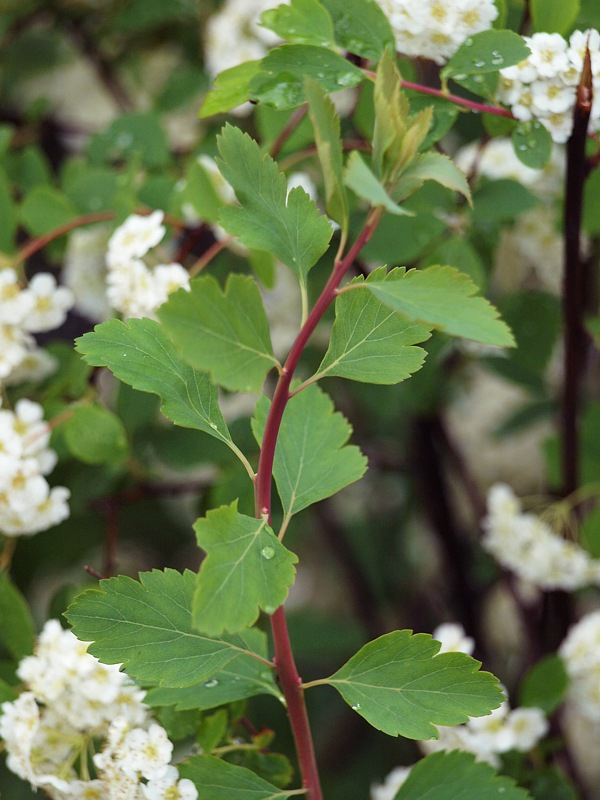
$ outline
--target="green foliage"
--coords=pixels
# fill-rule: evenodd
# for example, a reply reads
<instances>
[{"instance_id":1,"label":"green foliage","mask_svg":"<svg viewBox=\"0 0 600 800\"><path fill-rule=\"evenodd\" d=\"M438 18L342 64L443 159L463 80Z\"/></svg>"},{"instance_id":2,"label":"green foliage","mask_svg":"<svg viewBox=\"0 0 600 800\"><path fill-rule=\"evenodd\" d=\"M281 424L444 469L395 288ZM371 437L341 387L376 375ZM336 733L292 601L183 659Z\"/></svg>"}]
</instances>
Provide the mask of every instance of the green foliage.
<instances>
[{"instance_id":1,"label":"green foliage","mask_svg":"<svg viewBox=\"0 0 600 800\"><path fill-rule=\"evenodd\" d=\"M580 11L580 0L531 0L531 7L530 11L534 29L535 32L543 31L551 33L555 32L565 36L569 34L577 18Z\"/></svg>"},{"instance_id":2,"label":"green foliage","mask_svg":"<svg viewBox=\"0 0 600 800\"><path fill-rule=\"evenodd\" d=\"M126 432L122 423L118 417L105 407L98 405L82 405L73 409L72 415L63 425L63 435L70 452L75 458L88 464L108 464L122 462L128 455L128 445Z\"/></svg>"},{"instance_id":3,"label":"green foliage","mask_svg":"<svg viewBox=\"0 0 600 800\"><path fill-rule=\"evenodd\" d=\"M141 573L139 582L124 576L100 581L99 589L90 589L80 594L65 614L75 634L83 641L92 641L89 651L107 664L123 663L128 674L137 680L155 682L167 688L178 688L191 686L213 679L225 665L241 654L250 655L244 640L238 637L212 638L199 633L192 627L192 605L197 576L189 570L182 574L171 569Z\"/></svg>"},{"instance_id":4,"label":"green foliage","mask_svg":"<svg viewBox=\"0 0 600 800\"><path fill-rule=\"evenodd\" d=\"M432 333L428 327L410 322L378 300L375 296L359 292L347 292L337 296L335 308L336 315L328 349L320 365L315 377L320 378L331 375L369 383L393 384L407 378L422 366L426 353L422 348L414 347L414 343L426 341ZM386 275L385 268L379 268L369 275L366 282L402 280L403 270L393 270ZM353 280L353 284L365 282L362 276Z\"/></svg>"},{"instance_id":5,"label":"green foliage","mask_svg":"<svg viewBox=\"0 0 600 800\"><path fill-rule=\"evenodd\" d=\"M28 605L22 594L13 583L7 574L2 572L0 576L0 644L16 662L32 652L35 633L35 628ZM13 699L7 697L3 699Z\"/></svg>"},{"instance_id":6,"label":"green foliage","mask_svg":"<svg viewBox=\"0 0 600 800\"><path fill-rule=\"evenodd\" d=\"M210 373L214 382L232 391L260 392L267 372L278 364L271 346L268 323L256 282L250 277L237 274L230 274L223 292L215 279L208 275L192 281L189 292L183 290L173 293L159 311L161 321L186 361L195 368Z\"/></svg>"},{"instance_id":7,"label":"green foliage","mask_svg":"<svg viewBox=\"0 0 600 800\"><path fill-rule=\"evenodd\" d=\"M200 116L204 118L230 110L240 105L248 100L251 80L260 72L261 62L258 60L245 62L222 72L215 78L213 90L205 97Z\"/></svg>"},{"instance_id":8,"label":"green foliage","mask_svg":"<svg viewBox=\"0 0 600 800\"><path fill-rule=\"evenodd\" d=\"M504 30L485 30L467 38L461 46L442 69L441 74L444 79L453 77L458 80L460 76L479 75L496 71L518 63L527 58L530 52L522 37L512 31Z\"/></svg>"},{"instance_id":9,"label":"green foliage","mask_svg":"<svg viewBox=\"0 0 600 800\"><path fill-rule=\"evenodd\" d=\"M541 169L549 162L552 152L552 139L547 129L539 121L531 120L529 121L521 122L513 129L511 137L516 155L523 164L533 169Z\"/></svg>"},{"instance_id":10,"label":"green foliage","mask_svg":"<svg viewBox=\"0 0 600 800\"><path fill-rule=\"evenodd\" d=\"M485 183L473 194L473 221L479 225L496 224L516 219L520 215L538 205L538 199L527 189L521 184L516 181L508 179L502 179Z\"/></svg>"},{"instance_id":11,"label":"green foliage","mask_svg":"<svg viewBox=\"0 0 600 800\"><path fill-rule=\"evenodd\" d=\"M182 711L194 709L206 710L258 695L271 695L279 700L282 696L280 690L274 680L274 671L256 659L247 655L242 654L233 658L228 664L213 675L209 680L184 688L150 688L144 701L153 707L172 706ZM248 649L266 659L268 658L266 634L256 629L250 629L240 633L237 639L245 642Z\"/></svg>"},{"instance_id":12,"label":"green foliage","mask_svg":"<svg viewBox=\"0 0 600 800\"><path fill-rule=\"evenodd\" d=\"M88 149L89 160L94 164L110 163L119 160L140 159L141 163L149 168L164 168L170 160L170 153L166 136L158 116L150 112L124 115L115 120L106 130L95 135L90 141Z\"/></svg>"},{"instance_id":13,"label":"green foliage","mask_svg":"<svg viewBox=\"0 0 600 800\"><path fill-rule=\"evenodd\" d=\"M255 624L261 609L270 615L283 603L294 580L297 557L283 546L265 520L246 516L237 512L237 501L233 504L209 511L206 517L198 520L194 526L198 543L206 554L200 569L193 605L193 624L196 629L213 636L220 635L226 631L234 633Z\"/></svg>"},{"instance_id":14,"label":"green foliage","mask_svg":"<svg viewBox=\"0 0 600 800\"><path fill-rule=\"evenodd\" d=\"M307 79L305 85L305 92L308 103L308 109L315 134L315 139L325 187L326 209L331 218L338 222L344 233L347 231L349 219L348 202L344 186L342 142L340 136L340 118L336 115L334 105L317 82Z\"/></svg>"},{"instance_id":15,"label":"green foliage","mask_svg":"<svg viewBox=\"0 0 600 800\"><path fill-rule=\"evenodd\" d=\"M386 49L394 50L394 37L388 20L378 4L373 0L323 0L323 4L333 18L336 38L339 45L350 52L362 57L372 60L378 60Z\"/></svg>"},{"instance_id":16,"label":"green foliage","mask_svg":"<svg viewBox=\"0 0 600 800\"><path fill-rule=\"evenodd\" d=\"M344 182L357 196L365 200L374 207L380 206L390 213L401 216L406 215L413 216L411 212L393 201L382 183L371 170L358 152L354 150L348 158L344 175Z\"/></svg>"},{"instance_id":17,"label":"green foliage","mask_svg":"<svg viewBox=\"0 0 600 800\"><path fill-rule=\"evenodd\" d=\"M208 755L193 756L192 758L178 766L181 777L190 779L207 800L232 800L232 796L239 800L284 800L295 793L279 789L274 785L269 783L245 767L236 766Z\"/></svg>"},{"instance_id":18,"label":"green foliage","mask_svg":"<svg viewBox=\"0 0 600 800\"><path fill-rule=\"evenodd\" d=\"M500 795L506 800L527 800L530 796L525 790L518 788L510 778L499 777L488 763L475 761L475 757L469 753L441 751L430 755L418 762L412 769L408 777L395 796L393 800L496 800Z\"/></svg>"},{"instance_id":19,"label":"green foliage","mask_svg":"<svg viewBox=\"0 0 600 800\"><path fill-rule=\"evenodd\" d=\"M433 266L423 270L409 270L392 281L371 281L346 287L348 291L368 289L384 304L407 317L446 332L486 344L501 346L514 346L514 341L509 329L498 317L497 311L483 297L472 297L478 289L467 276L449 266Z\"/></svg>"},{"instance_id":20,"label":"green foliage","mask_svg":"<svg viewBox=\"0 0 600 800\"><path fill-rule=\"evenodd\" d=\"M96 326L93 333L86 334L76 341L76 347L88 364L96 366L107 366L118 378L136 389L157 394L161 399L161 411L176 424L206 432L229 445L231 438L218 406L216 389L206 375L195 370L180 358L174 346L160 325L149 319L133 319L126 323L113 319Z\"/></svg>"},{"instance_id":21,"label":"green foliage","mask_svg":"<svg viewBox=\"0 0 600 800\"><path fill-rule=\"evenodd\" d=\"M320 214L315 204L300 187L292 189L286 199L287 190L286 179L271 157L262 153L257 143L237 129L227 124L219 138L220 169L235 191L241 207L228 207L223 209L220 216L221 223L229 233L236 235L248 247L271 252L294 272L302 283L306 282L307 273L326 250L332 235L331 227L327 219Z\"/></svg>"},{"instance_id":22,"label":"green foliage","mask_svg":"<svg viewBox=\"0 0 600 800\"><path fill-rule=\"evenodd\" d=\"M250 97L280 109L287 109L295 107L305 102L304 83L306 77L316 80L327 92L334 92L341 89L356 87L365 80L364 72L335 51L308 44L289 44L272 49L261 62L261 70L250 80Z\"/></svg>"},{"instance_id":23,"label":"green foliage","mask_svg":"<svg viewBox=\"0 0 600 800\"><path fill-rule=\"evenodd\" d=\"M10 184L4 169L0 168L0 215L4 222L0 229L0 252L9 253L14 250L14 237L17 225L17 212L12 199Z\"/></svg>"},{"instance_id":24,"label":"green foliage","mask_svg":"<svg viewBox=\"0 0 600 800\"><path fill-rule=\"evenodd\" d=\"M404 629L387 634L367 644L340 669L324 682L333 686L350 706L374 727L392 736L400 735L415 739L437 738L436 725L456 725L466 722L469 716L481 716L489 713L501 703L503 695L493 674L478 671L480 663L462 653L438 653L440 644L427 634L414 634Z\"/></svg>"},{"instance_id":25,"label":"green foliage","mask_svg":"<svg viewBox=\"0 0 600 800\"><path fill-rule=\"evenodd\" d=\"M70 221L77 216L78 211L74 204L60 191L49 186L41 185L35 187L25 198L20 209L21 221L30 232L35 235L45 234Z\"/></svg>"},{"instance_id":26,"label":"green foliage","mask_svg":"<svg viewBox=\"0 0 600 800\"><path fill-rule=\"evenodd\" d=\"M568 676L564 664L558 655L552 654L546 656L529 669L522 681L520 689L520 705L541 708L545 713L550 714L562 703L565 698L569 682Z\"/></svg>"},{"instance_id":27,"label":"green foliage","mask_svg":"<svg viewBox=\"0 0 600 800\"><path fill-rule=\"evenodd\" d=\"M319 500L326 498L361 478L366 468L366 460L357 447L346 444L352 429L342 415L334 411L332 400L314 384L302 390L289 401L282 422L274 459L273 473L286 516L291 516ZM261 397L257 405L252 423L254 433L258 442L262 441L270 404L266 397Z\"/></svg>"},{"instance_id":28,"label":"green foliage","mask_svg":"<svg viewBox=\"0 0 600 800\"><path fill-rule=\"evenodd\" d=\"M290 5L281 5L275 8L264 12L261 17L261 24L278 34L282 38L292 42L305 44L320 45L326 47L334 45L334 31L332 18L325 7L316 0L291 0Z\"/></svg>"}]
</instances>

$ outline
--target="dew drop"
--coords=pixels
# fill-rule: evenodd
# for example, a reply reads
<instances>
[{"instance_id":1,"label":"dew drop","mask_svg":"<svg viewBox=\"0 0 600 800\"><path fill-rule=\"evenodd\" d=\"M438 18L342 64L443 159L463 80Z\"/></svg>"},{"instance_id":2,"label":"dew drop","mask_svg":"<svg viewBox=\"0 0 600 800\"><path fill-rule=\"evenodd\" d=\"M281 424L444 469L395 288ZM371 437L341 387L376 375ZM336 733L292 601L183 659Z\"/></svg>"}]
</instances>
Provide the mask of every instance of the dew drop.
<instances>
[{"instance_id":1,"label":"dew drop","mask_svg":"<svg viewBox=\"0 0 600 800\"><path fill-rule=\"evenodd\" d=\"M216 687L218 685L218 681L215 677L204 682L204 687L208 689Z\"/></svg>"},{"instance_id":2,"label":"dew drop","mask_svg":"<svg viewBox=\"0 0 600 800\"><path fill-rule=\"evenodd\" d=\"M464 46L465 46L469 47L473 45L473 39L470 37L468 37L464 42Z\"/></svg>"},{"instance_id":3,"label":"dew drop","mask_svg":"<svg viewBox=\"0 0 600 800\"><path fill-rule=\"evenodd\" d=\"M465 80L467 77L467 75L462 73L454 76L454 79L459 81L461 80Z\"/></svg>"},{"instance_id":4,"label":"dew drop","mask_svg":"<svg viewBox=\"0 0 600 800\"><path fill-rule=\"evenodd\" d=\"M276 611L276 607L269 606L265 606L264 609L264 610L267 615L271 615Z\"/></svg>"},{"instance_id":5,"label":"dew drop","mask_svg":"<svg viewBox=\"0 0 600 800\"><path fill-rule=\"evenodd\" d=\"M486 66L486 62L482 59L477 59L473 61L473 66L477 68L482 68Z\"/></svg>"},{"instance_id":6,"label":"dew drop","mask_svg":"<svg viewBox=\"0 0 600 800\"><path fill-rule=\"evenodd\" d=\"M211 428L214 430L217 430L217 425L214 423L209 423Z\"/></svg>"},{"instance_id":7,"label":"dew drop","mask_svg":"<svg viewBox=\"0 0 600 800\"><path fill-rule=\"evenodd\" d=\"M261 553L262 557L266 559L267 560L271 560L275 555L275 549L270 546L266 546L262 548Z\"/></svg>"},{"instance_id":8,"label":"dew drop","mask_svg":"<svg viewBox=\"0 0 600 800\"><path fill-rule=\"evenodd\" d=\"M491 63L495 66L499 66L503 64L504 63L504 59L500 52L498 51L492 51L491 56Z\"/></svg>"},{"instance_id":9,"label":"dew drop","mask_svg":"<svg viewBox=\"0 0 600 800\"><path fill-rule=\"evenodd\" d=\"M357 703L353 705L352 704L351 708L356 711L360 709L361 707L360 703Z\"/></svg>"}]
</instances>

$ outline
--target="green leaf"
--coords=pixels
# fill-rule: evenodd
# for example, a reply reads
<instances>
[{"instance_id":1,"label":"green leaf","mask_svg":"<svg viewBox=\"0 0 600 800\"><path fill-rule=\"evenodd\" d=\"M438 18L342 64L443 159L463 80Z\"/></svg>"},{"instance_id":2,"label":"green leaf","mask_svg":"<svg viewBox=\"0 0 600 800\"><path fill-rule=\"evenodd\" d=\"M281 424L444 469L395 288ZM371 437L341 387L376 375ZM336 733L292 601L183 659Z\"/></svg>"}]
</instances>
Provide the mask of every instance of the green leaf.
<instances>
[{"instance_id":1,"label":"green leaf","mask_svg":"<svg viewBox=\"0 0 600 800\"><path fill-rule=\"evenodd\" d=\"M220 759L207 755L200 755L178 765L180 776L191 780L197 787L203 800L267 800L285 800L298 792L282 790L264 780L253 772L246 768L230 764Z\"/></svg>"},{"instance_id":2,"label":"green leaf","mask_svg":"<svg viewBox=\"0 0 600 800\"><path fill-rule=\"evenodd\" d=\"M199 114L200 118L206 118L217 114L226 112L248 101L250 84L255 75L260 72L261 60L254 60L245 62L222 72L214 79L214 87L206 96Z\"/></svg>"},{"instance_id":3,"label":"green leaf","mask_svg":"<svg viewBox=\"0 0 600 800\"><path fill-rule=\"evenodd\" d=\"M314 384L302 390L288 402L282 421L275 453L273 472L285 514L289 516L318 501L334 494L346 486L360 479L366 470L366 460L357 447L346 444L351 432L351 427L342 415L335 411L331 399ZM257 404L252 426L257 441L262 442L269 406L268 398L262 396Z\"/></svg>"},{"instance_id":4,"label":"green leaf","mask_svg":"<svg viewBox=\"0 0 600 800\"><path fill-rule=\"evenodd\" d=\"M21 593L15 586L8 575L4 572L0 572L0 641L11 656L17 661L32 652L35 635L35 627L26 601Z\"/></svg>"},{"instance_id":5,"label":"green leaf","mask_svg":"<svg viewBox=\"0 0 600 800\"><path fill-rule=\"evenodd\" d=\"M591 236L596 236L600 235L600 214L597 213L600 206L600 169L594 169L586 180L584 187L584 200L582 225L584 232Z\"/></svg>"},{"instance_id":6,"label":"green leaf","mask_svg":"<svg viewBox=\"0 0 600 800\"><path fill-rule=\"evenodd\" d=\"M399 199L403 199L418 190L425 181L432 180L449 189L461 193L471 205L471 192L464 173L446 156L440 153L429 152L418 155L402 173L394 190L394 196Z\"/></svg>"},{"instance_id":7,"label":"green leaf","mask_svg":"<svg viewBox=\"0 0 600 800\"><path fill-rule=\"evenodd\" d=\"M195 368L210 373L214 382L232 391L255 392L260 391L268 371L279 363L273 354L267 320L259 290L253 278L239 274L229 274L224 293L215 278L209 275L192 280L189 291L182 290L172 293L158 311L158 316L185 360Z\"/></svg>"},{"instance_id":8,"label":"green leaf","mask_svg":"<svg viewBox=\"0 0 600 800\"><path fill-rule=\"evenodd\" d=\"M412 216L413 213L394 202L381 182L366 164L358 151L353 151L348 158L345 171L344 182L355 194L368 202L373 207L381 206L394 215L403 216Z\"/></svg>"},{"instance_id":9,"label":"green leaf","mask_svg":"<svg viewBox=\"0 0 600 800\"><path fill-rule=\"evenodd\" d=\"M418 739L438 738L435 725L451 726L466 722L469 717L486 715L501 704L503 695L496 678L489 673L478 671L481 664L463 653L438 653L441 644L427 634L414 634L407 630L391 632L367 644L330 678L322 682L332 685L342 696L347 703L374 727L390 735Z\"/></svg>"},{"instance_id":10,"label":"green leaf","mask_svg":"<svg viewBox=\"0 0 600 800\"><path fill-rule=\"evenodd\" d=\"M200 159L195 159L187 166L183 188L179 190L176 196L180 206L190 204L198 216L204 221L211 223L217 222L219 212L224 204L223 199L219 196L211 176Z\"/></svg>"},{"instance_id":11,"label":"green leaf","mask_svg":"<svg viewBox=\"0 0 600 800\"><path fill-rule=\"evenodd\" d=\"M211 636L220 635L226 631L234 633L253 625L258 618L260 609L271 615L283 603L294 580L297 557L285 548L264 519L259 519L239 514L236 501L230 505L209 511L205 518L200 518L194 525L199 546L207 553L199 572L193 607L193 624L195 628Z\"/></svg>"},{"instance_id":12,"label":"green leaf","mask_svg":"<svg viewBox=\"0 0 600 800\"><path fill-rule=\"evenodd\" d=\"M98 405L84 405L73 408L73 415L62 425L64 438L71 454L77 459L88 464L109 464L122 462L127 456L129 450L126 431L120 419L108 409Z\"/></svg>"},{"instance_id":13,"label":"green leaf","mask_svg":"<svg viewBox=\"0 0 600 800\"><path fill-rule=\"evenodd\" d=\"M78 215L78 211L74 204L61 192L49 186L41 185L35 187L25 198L20 211L22 224L35 236L47 233L72 220Z\"/></svg>"},{"instance_id":14,"label":"green leaf","mask_svg":"<svg viewBox=\"0 0 600 800\"><path fill-rule=\"evenodd\" d=\"M0 227L0 252L7 253L13 252L15 244L14 239L17 226L17 212L13 201L10 183L4 169L0 167L0 219L2 219L2 224Z\"/></svg>"},{"instance_id":15,"label":"green leaf","mask_svg":"<svg viewBox=\"0 0 600 800\"><path fill-rule=\"evenodd\" d=\"M590 554L594 558L600 558L600 507L596 507L586 514L581 524L579 532L579 537L582 545Z\"/></svg>"},{"instance_id":16,"label":"green leaf","mask_svg":"<svg viewBox=\"0 0 600 800\"><path fill-rule=\"evenodd\" d=\"M385 51L378 65L373 96L375 115L372 162L375 174L385 182L396 170L403 165L401 153L409 112L408 100L401 90L401 77L391 52Z\"/></svg>"},{"instance_id":17,"label":"green leaf","mask_svg":"<svg viewBox=\"0 0 600 800\"><path fill-rule=\"evenodd\" d=\"M123 115L119 117L106 129L94 135L90 140L88 147L88 155L91 162L96 164L117 161L130 162L139 158L143 165L152 168L166 167L170 159L170 152L167 137L158 115L151 112L142 112Z\"/></svg>"},{"instance_id":18,"label":"green leaf","mask_svg":"<svg viewBox=\"0 0 600 800\"><path fill-rule=\"evenodd\" d=\"M477 224L496 224L512 220L539 204L539 199L521 184L516 181L508 179L502 179L487 182L473 194L473 221Z\"/></svg>"},{"instance_id":19,"label":"green leaf","mask_svg":"<svg viewBox=\"0 0 600 800\"><path fill-rule=\"evenodd\" d=\"M68 180L63 181L66 194L78 209L79 213L85 214L113 208L114 198L119 188L119 182L116 172L105 167L86 167Z\"/></svg>"},{"instance_id":20,"label":"green leaf","mask_svg":"<svg viewBox=\"0 0 600 800\"><path fill-rule=\"evenodd\" d=\"M542 169L549 162L552 152L552 139L548 130L538 120L529 120L518 124L514 129L511 136L514 150L519 160L525 165L533 169Z\"/></svg>"},{"instance_id":21,"label":"green leaf","mask_svg":"<svg viewBox=\"0 0 600 800\"><path fill-rule=\"evenodd\" d=\"M333 22L331 16L318 0L291 0L290 5L281 5L276 8L264 12L261 17L261 25L275 32L281 38L293 42L327 47L335 44Z\"/></svg>"},{"instance_id":22,"label":"green leaf","mask_svg":"<svg viewBox=\"0 0 600 800\"><path fill-rule=\"evenodd\" d=\"M326 210L330 217L338 222L343 231L347 233L348 225L348 207L346 191L344 185L343 162L343 154L340 130L340 119L331 100L317 82L307 78L305 84L305 92L308 103L308 109L315 135L317 151L323 174L326 197Z\"/></svg>"},{"instance_id":23,"label":"green leaf","mask_svg":"<svg viewBox=\"0 0 600 800\"><path fill-rule=\"evenodd\" d=\"M238 637L231 637L227 640L207 637L192 628L192 602L197 576L187 569L184 574L169 570L141 573L139 582L124 576L100 581L99 587L81 593L65 614L79 640L93 642L88 650L106 664L123 663L128 674L136 680L156 682L162 686L173 688L187 687L210 679L241 653L250 654L244 641Z\"/></svg>"},{"instance_id":24,"label":"green leaf","mask_svg":"<svg viewBox=\"0 0 600 800\"><path fill-rule=\"evenodd\" d=\"M334 51L313 45L289 44L272 49L261 63L261 71L250 81L250 95L252 99L259 100L280 109L286 109L298 106L305 102L304 85L305 78L309 77L318 82L327 93L357 86L367 78L362 70Z\"/></svg>"},{"instance_id":25,"label":"green leaf","mask_svg":"<svg viewBox=\"0 0 600 800\"><path fill-rule=\"evenodd\" d=\"M531 0L530 9L534 32L558 33L564 36L570 33L571 29L578 17L581 5L579 0Z\"/></svg>"},{"instance_id":26,"label":"green leaf","mask_svg":"<svg viewBox=\"0 0 600 800\"><path fill-rule=\"evenodd\" d=\"M486 271L481 257L468 238L461 234L445 239L436 247L428 252L420 266L424 267L441 263L455 267L467 275L481 290L487 283Z\"/></svg>"},{"instance_id":27,"label":"green leaf","mask_svg":"<svg viewBox=\"0 0 600 800\"><path fill-rule=\"evenodd\" d=\"M478 289L466 275L451 267L437 265L421 270L410 270L403 275L402 279L389 282L372 281L353 285L351 290L369 289L379 300L407 317L451 334L487 344L506 347L514 346L514 340L508 326L498 318L497 310L483 297L472 297Z\"/></svg>"},{"instance_id":28,"label":"green leaf","mask_svg":"<svg viewBox=\"0 0 600 800\"><path fill-rule=\"evenodd\" d=\"M431 332L428 327L408 321L368 293L350 292L337 296L335 307L335 320L328 349L315 377L321 378L327 375L338 376L367 383L394 384L407 378L422 366L426 353L422 348L411 346L430 338ZM403 270L392 270L386 277L384 266L371 273L366 281L391 280L402 279ZM351 283L363 283L365 279L361 275Z\"/></svg>"},{"instance_id":29,"label":"green leaf","mask_svg":"<svg viewBox=\"0 0 600 800\"><path fill-rule=\"evenodd\" d=\"M522 37L512 31L491 29L483 31L467 38L441 71L442 78L476 75L497 71L523 61L531 54Z\"/></svg>"},{"instance_id":30,"label":"green leaf","mask_svg":"<svg viewBox=\"0 0 600 800\"><path fill-rule=\"evenodd\" d=\"M530 796L527 791L517 786L511 778L497 775L494 769L489 764L475 760L475 756L469 753L456 751L450 752L441 751L432 754L421 760L412 768L406 780L394 797L394 800L496 800L500 796L505 800L527 800Z\"/></svg>"},{"instance_id":31,"label":"green leaf","mask_svg":"<svg viewBox=\"0 0 600 800\"><path fill-rule=\"evenodd\" d=\"M117 378L136 389L158 395L161 400L161 409L165 416L178 425L203 431L230 445L231 437L219 408L216 387L211 384L207 375L198 372L181 359L174 346L159 323L149 319L130 319L126 324L114 318L98 325L93 331L76 340L76 349L81 353L88 364L108 367Z\"/></svg>"},{"instance_id":32,"label":"green leaf","mask_svg":"<svg viewBox=\"0 0 600 800\"><path fill-rule=\"evenodd\" d=\"M563 662L559 656L554 653L543 658L527 671L520 686L519 702L520 706L536 707L540 708L547 714L552 714L565 698L569 683L569 679Z\"/></svg>"},{"instance_id":33,"label":"green leaf","mask_svg":"<svg viewBox=\"0 0 600 800\"><path fill-rule=\"evenodd\" d=\"M1 678L0 679L0 717L2 714L2 710L1 705L5 702L11 702L17 699L18 695L18 692Z\"/></svg>"},{"instance_id":34,"label":"green leaf","mask_svg":"<svg viewBox=\"0 0 600 800\"><path fill-rule=\"evenodd\" d=\"M373 61L378 61L385 48L395 51L395 39L388 20L378 3L373 0L322 0L323 4L332 16L334 23L336 39L339 45L350 52Z\"/></svg>"},{"instance_id":35,"label":"green leaf","mask_svg":"<svg viewBox=\"0 0 600 800\"><path fill-rule=\"evenodd\" d=\"M227 207L222 210L220 220L227 231L239 237L242 242L250 248L271 252L294 272L302 283L306 282L307 273L327 249L332 235L331 225L325 216L321 215L316 205L300 187L293 188L287 197L287 180L274 161L269 155L262 153L257 143L238 129L227 124L219 138L219 148L222 158L219 167L224 177L232 185L242 208Z\"/></svg>"},{"instance_id":36,"label":"green leaf","mask_svg":"<svg viewBox=\"0 0 600 800\"><path fill-rule=\"evenodd\" d=\"M155 707L172 705L178 710L189 710L193 709L206 710L257 695L271 695L279 699L282 695L274 679L274 672L256 659L246 655L239 655L230 661L227 665L212 676L209 680L190 687L176 689L168 688L151 688L146 694L145 703ZM250 629L239 634L239 638L245 642L249 650L267 659L268 655L266 633L257 629Z\"/></svg>"}]
</instances>

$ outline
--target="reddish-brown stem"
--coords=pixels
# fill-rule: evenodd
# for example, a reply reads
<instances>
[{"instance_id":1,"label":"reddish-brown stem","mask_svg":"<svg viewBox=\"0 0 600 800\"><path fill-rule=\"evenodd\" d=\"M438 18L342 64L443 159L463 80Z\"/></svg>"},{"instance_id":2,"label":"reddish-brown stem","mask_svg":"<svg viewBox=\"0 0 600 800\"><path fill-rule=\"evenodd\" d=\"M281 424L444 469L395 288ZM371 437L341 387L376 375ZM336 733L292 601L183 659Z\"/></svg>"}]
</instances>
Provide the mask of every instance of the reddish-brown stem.
<instances>
[{"instance_id":1,"label":"reddish-brown stem","mask_svg":"<svg viewBox=\"0 0 600 800\"><path fill-rule=\"evenodd\" d=\"M255 500L256 516L260 518L266 515L270 520L272 474L274 454L281 422L290 394L290 386L293 375L306 344L335 295L338 286L360 251L370 238L378 224L381 214L380 209L375 209L369 216L355 242L343 259L337 262L327 283L307 318L291 349L276 387L265 427L255 486ZM322 800L322 793L310 727L305 705L302 682L296 666L290 642L284 610L282 605L270 616L274 643L275 661L281 687L286 703L307 800Z\"/></svg>"},{"instance_id":2,"label":"reddish-brown stem","mask_svg":"<svg viewBox=\"0 0 600 800\"><path fill-rule=\"evenodd\" d=\"M77 228L96 223L113 220L117 214L113 211L101 211L79 216L43 235L30 240L17 254L16 259L18 263L22 263L51 242Z\"/></svg>"},{"instance_id":3,"label":"reddish-brown stem","mask_svg":"<svg viewBox=\"0 0 600 800\"><path fill-rule=\"evenodd\" d=\"M276 158L285 143L289 138L303 118L306 114L308 109L307 105L303 105L296 109L276 138L269 149L269 153L272 158Z\"/></svg>"},{"instance_id":4,"label":"reddish-brown stem","mask_svg":"<svg viewBox=\"0 0 600 800\"><path fill-rule=\"evenodd\" d=\"M467 99L444 91L444 90L426 86L408 81L402 80L401 83L402 87L441 98L462 106L471 110L512 118L512 113L507 109L495 106L491 106L473 101Z\"/></svg>"}]
</instances>

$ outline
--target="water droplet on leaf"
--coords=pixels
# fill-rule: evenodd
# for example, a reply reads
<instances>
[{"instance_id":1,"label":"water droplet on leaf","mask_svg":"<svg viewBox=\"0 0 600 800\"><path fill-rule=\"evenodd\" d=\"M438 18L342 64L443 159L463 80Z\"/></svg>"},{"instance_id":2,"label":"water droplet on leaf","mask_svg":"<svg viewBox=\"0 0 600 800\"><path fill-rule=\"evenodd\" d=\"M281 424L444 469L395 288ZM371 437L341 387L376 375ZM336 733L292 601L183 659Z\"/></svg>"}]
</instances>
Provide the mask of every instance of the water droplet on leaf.
<instances>
[{"instance_id":1,"label":"water droplet on leaf","mask_svg":"<svg viewBox=\"0 0 600 800\"><path fill-rule=\"evenodd\" d=\"M218 681L215 677L204 682L204 687L208 689L209 688L213 688L217 686L218 685Z\"/></svg>"},{"instance_id":2,"label":"water droplet on leaf","mask_svg":"<svg viewBox=\"0 0 600 800\"><path fill-rule=\"evenodd\" d=\"M267 560L271 560L275 555L275 549L270 546L266 546L262 548L261 553L262 557L266 559Z\"/></svg>"},{"instance_id":3,"label":"water droplet on leaf","mask_svg":"<svg viewBox=\"0 0 600 800\"><path fill-rule=\"evenodd\" d=\"M486 62L482 59L477 59L473 61L473 66L477 68L482 68L486 66Z\"/></svg>"},{"instance_id":4,"label":"water droplet on leaf","mask_svg":"<svg viewBox=\"0 0 600 800\"><path fill-rule=\"evenodd\" d=\"M360 703L356 703L351 706L352 709L356 711L360 709L361 707Z\"/></svg>"}]
</instances>

